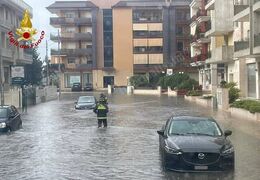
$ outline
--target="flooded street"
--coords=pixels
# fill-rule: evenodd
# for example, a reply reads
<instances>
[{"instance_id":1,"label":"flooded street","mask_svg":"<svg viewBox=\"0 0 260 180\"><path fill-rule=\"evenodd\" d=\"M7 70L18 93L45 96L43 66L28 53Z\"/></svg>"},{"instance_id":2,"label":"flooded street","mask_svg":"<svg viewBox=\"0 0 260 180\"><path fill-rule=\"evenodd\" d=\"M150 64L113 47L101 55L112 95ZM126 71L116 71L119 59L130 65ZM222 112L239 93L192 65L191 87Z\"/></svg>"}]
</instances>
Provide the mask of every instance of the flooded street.
<instances>
[{"instance_id":1,"label":"flooded street","mask_svg":"<svg viewBox=\"0 0 260 180\"><path fill-rule=\"evenodd\" d=\"M60 101L57 100L44 103L28 108L28 113L22 116L23 124L23 129L7 134L0 135L0 179L10 180L11 179L82 179L113 180L122 179L177 180L189 179L193 180L218 180L222 179L247 180L258 180L260 176L260 122L233 119L229 117L228 113L216 112L188 102L181 97L132 96L120 95L108 96L109 106L110 109L107 129L98 129L96 117L92 110L74 110L74 103L81 94L77 93L64 93ZM216 118L223 129L231 129L233 132L231 139L235 147L236 155L236 165L234 174L218 173L184 173L164 172L161 166L161 160L159 155L158 136L156 130L160 129L167 119L173 115L197 115L212 116ZM98 98L98 93L94 95Z\"/></svg>"}]
</instances>

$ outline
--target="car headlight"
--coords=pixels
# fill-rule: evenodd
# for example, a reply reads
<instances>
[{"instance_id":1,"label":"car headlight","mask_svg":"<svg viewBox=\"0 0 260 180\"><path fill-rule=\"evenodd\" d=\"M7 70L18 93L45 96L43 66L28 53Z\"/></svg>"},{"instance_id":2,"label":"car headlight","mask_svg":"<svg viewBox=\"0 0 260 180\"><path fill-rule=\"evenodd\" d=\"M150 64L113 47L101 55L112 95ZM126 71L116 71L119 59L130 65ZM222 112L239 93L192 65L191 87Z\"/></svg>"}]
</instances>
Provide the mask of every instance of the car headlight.
<instances>
[{"instance_id":1,"label":"car headlight","mask_svg":"<svg viewBox=\"0 0 260 180\"><path fill-rule=\"evenodd\" d=\"M234 152L234 147L232 146L230 146L226 148L222 151L222 154L230 154Z\"/></svg>"},{"instance_id":2,"label":"car headlight","mask_svg":"<svg viewBox=\"0 0 260 180\"><path fill-rule=\"evenodd\" d=\"M178 149L172 148L166 145L165 148L166 152L172 154L179 155L183 153Z\"/></svg>"},{"instance_id":3,"label":"car headlight","mask_svg":"<svg viewBox=\"0 0 260 180\"><path fill-rule=\"evenodd\" d=\"M6 127L6 123L4 122L2 123L0 123L0 128L5 128Z\"/></svg>"}]
</instances>

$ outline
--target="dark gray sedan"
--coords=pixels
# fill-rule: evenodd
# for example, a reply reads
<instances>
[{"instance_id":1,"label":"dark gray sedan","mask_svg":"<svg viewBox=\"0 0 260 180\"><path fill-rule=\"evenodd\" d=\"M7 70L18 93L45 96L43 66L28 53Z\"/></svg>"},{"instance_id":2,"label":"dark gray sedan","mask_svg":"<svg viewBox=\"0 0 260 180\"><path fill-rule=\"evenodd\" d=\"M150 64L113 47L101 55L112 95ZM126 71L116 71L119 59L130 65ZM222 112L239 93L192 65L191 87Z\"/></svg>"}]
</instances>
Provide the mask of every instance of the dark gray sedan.
<instances>
[{"instance_id":1,"label":"dark gray sedan","mask_svg":"<svg viewBox=\"0 0 260 180\"><path fill-rule=\"evenodd\" d=\"M96 98L93 96L80 96L77 101L76 103L75 101L75 109L94 109L96 105Z\"/></svg>"},{"instance_id":2,"label":"dark gray sedan","mask_svg":"<svg viewBox=\"0 0 260 180\"><path fill-rule=\"evenodd\" d=\"M14 131L20 129L22 127L22 123L21 116L17 109L16 110L15 106L11 105L12 106L0 106L0 132Z\"/></svg>"},{"instance_id":3,"label":"dark gray sedan","mask_svg":"<svg viewBox=\"0 0 260 180\"><path fill-rule=\"evenodd\" d=\"M228 130L223 133L216 121L214 119L201 117L179 116L181 117L173 117L168 120L162 130L158 131L159 136L160 150L162 157L163 166L167 169L178 171L211 171L234 170L234 148L230 141L227 137L233 133Z\"/></svg>"}]
</instances>

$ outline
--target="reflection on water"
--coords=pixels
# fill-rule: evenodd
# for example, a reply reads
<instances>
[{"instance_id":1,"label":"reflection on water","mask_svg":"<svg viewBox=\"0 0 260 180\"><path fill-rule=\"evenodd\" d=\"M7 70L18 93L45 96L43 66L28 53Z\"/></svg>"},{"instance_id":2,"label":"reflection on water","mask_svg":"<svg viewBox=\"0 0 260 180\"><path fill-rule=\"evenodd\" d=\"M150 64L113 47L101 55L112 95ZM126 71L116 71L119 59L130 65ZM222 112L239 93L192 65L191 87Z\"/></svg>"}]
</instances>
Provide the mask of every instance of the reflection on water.
<instances>
[{"instance_id":1,"label":"reflection on water","mask_svg":"<svg viewBox=\"0 0 260 180\"><path fill-rule=\"evenodd\" d=\"M108 120L108 129L97 129L97 124L96 115L90 110L74 110L74 102L79 95L66 94L61 102L55 101L49 102L32 107L28 111L28 115L23 115L23 129L14 133L6 134L0 136L0 177L8 177L4 179L108 179L135 179L164 180L230 180L252 179L258 179L260 164L259 156L253 156L249 154L259 154L259 140L250 134L247 134L237 129L236 124L229 121L218 114L207 109L187 103L181 98L169 98L165 96L160 97L146 96L131 96L115 95L109 98L109 102L110 112ZM173 115L194 115L198 115L219 116L222 126L227 126L233 130L232 141L234 142L237 157L235 174L226 172L214 173L177 173L163 170L159 153L157 129L160 129L167 119L169 117ZM252 133L256 132L255 125L251 127ZM250 146L253 148L241 148Z\"/></svg>"}]
</instances>

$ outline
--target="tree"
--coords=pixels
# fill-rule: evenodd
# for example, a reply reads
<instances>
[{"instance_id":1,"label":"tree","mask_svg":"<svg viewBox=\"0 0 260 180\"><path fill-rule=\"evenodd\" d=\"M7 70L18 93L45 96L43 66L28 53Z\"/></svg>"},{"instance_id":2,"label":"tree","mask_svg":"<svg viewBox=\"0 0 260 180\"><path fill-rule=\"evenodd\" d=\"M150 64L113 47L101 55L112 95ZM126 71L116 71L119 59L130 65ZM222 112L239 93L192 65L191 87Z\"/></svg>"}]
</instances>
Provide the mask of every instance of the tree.
<instances>
[{"instance_id":1,"label":"tree","mask_svg":"<svg viewBox=\"0 0 260 180\"><path fill-rule=\"evenodd\" d=\"M25 84L39 85L41 84L42 76L42 66L43 64L39 56L39 53L37 52L37 48L32 48L30 54L31 52L33 60L32 64L29 64L25 65Z\"/></svg>"}]
</instances>

